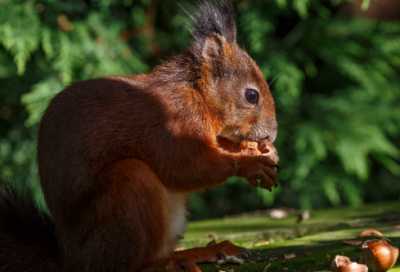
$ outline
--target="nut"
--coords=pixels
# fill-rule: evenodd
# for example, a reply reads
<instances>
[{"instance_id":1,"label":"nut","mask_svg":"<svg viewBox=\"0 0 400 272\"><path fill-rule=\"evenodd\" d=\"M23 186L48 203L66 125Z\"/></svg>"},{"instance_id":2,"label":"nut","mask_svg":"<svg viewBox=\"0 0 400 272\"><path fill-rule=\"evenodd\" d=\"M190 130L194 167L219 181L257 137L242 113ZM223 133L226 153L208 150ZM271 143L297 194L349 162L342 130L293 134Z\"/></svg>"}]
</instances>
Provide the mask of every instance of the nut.
<instances>
[{"instance_id":1,"label":"nut","mask_svg":"<svg viewBox=\"0 0 400 272\"><path fill-rule=\"evenodd\" d=\"M276 172L278 168L277 162L278 164L279 158L278 153L273 145L269 140L265 139L259 142L251 141L244 141L240 143L239 148L240 152L245 155L252 156L266 156L275 163L275 167L274 165L273 168ZM247 181L250 185L253 188L257 188L259 186L258 181L254 178L249 178L251 179L247 179ZM225 144L221 141L220 142L220 146L221 145ZM227 146L226 143L225 146Z\"/></svg>"},{"instance_id":2,"label":"nut","mask_svg":"<svg viewBox=\"0 0 400 272\"><path fill-rule=\"evenodd\" d=\"M277 151L274 146L269 140L265 139L263 140L261 140L258 145L258 149L259 149L262 155L267 156L276 164L278 163L279 159L279 157Z\"/></svg>"},{"instance_id":3,"label":"nut","mask_svg":"<svg viewBox=\"0 0 400 272\"><path fill-rule=\"evenodd\" d=\"M248 141L242 141L239 148L240 149L242 154L252 156L258 156L262 154L258 147L258 142Z\"/></svg>"},{"instance_id":4,"label":"nut","mask_svg":"<svg viewBox=\"0 0 400 272\"><path fill-rule=\"evenodd\" d=\"M345 240L344 239L343 244L351 245L355 246L363 244L362 243L362 241L354 240Z\"/></svg>"},{"instance_id":5,"label":"nut","mask_svg":"<svg viewBox=\"0 0 400 272\"><path fill-rule=\"evenodd\" d=\"M276 165L279 161L279 157L277 152L275 148L272 143L268 140L264 139L259 142L249 141L245 141L241 142L239 148L242 154L253 156L258 156L260 155L269 157Z\"/></svg>"},{"instance_id":6,"label":"nut","mask_svg":"<svg viewBox=\"0 0 400 272\"><path fill-rule=\"evenodd\" d=\"M365 272L369 271L367 266L363 264L359 264L355 262L351 262L351 261L348 257L339 255L336 255L331 264L330 269L331 272Z\"/></svg>"},{"instance_id":7,"label":"nut","mask_svg":"<svg viewBox=\"0 0 400 272\"><path fill-rule=\"evenodd\" d=\"M377 239L369 240L365 241L362 246L362 251L364 263L374 272L383 272L388 270L393 267L397 260L399 252L397 248L392 246L388 243L388 239L384 238Z\"/></svg>"}]
</instances>

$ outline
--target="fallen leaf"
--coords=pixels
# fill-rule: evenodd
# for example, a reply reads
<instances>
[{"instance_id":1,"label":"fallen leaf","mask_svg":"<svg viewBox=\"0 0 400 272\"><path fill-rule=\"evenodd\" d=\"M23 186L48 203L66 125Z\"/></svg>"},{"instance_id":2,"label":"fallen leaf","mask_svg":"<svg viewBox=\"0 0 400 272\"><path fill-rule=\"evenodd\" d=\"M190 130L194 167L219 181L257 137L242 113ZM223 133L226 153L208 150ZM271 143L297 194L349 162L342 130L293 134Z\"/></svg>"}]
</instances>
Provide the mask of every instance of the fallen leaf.
<instances>
[{"instance_id":1,"label":"fallen leaf","mask_svg":"<svg viewBox=\"0 0 400 272\"><path fill-rule=\"evenodd\" d=\"M362 244L362 241L354 240L343 240L343 243L346 244L356 246Z\"/></svg>"},{"instance_id":2,"label":"fallen leaf","mask_svg":"<svg viewBox=\"0 0 400 272\"><path fill-rule=\"evenodd\" d=\"M175 251L181 251L186 249L185 246L181 246L183 247L179 247L175 248Z\"/></svg>"},{"instance_id":3,"label":"fallen leaf","mask_svg":"<svg viewBox=\"0 0 400 272\"><path fill-rule=\"evenodd\" d=\"M367 230L363 231L360 235L360 237L363 237L372 235L381 236L381 237L383 236L382 233L376 230Z\"/></svg>"},{"instance_id":4,"label":"fallen leaf","mask_svg":"<svg viewBox=\"0 0 400 272\"><path fill-rule=\"evenodd\" d=\"M400 229L400 225L395 225L394 228L399 229Z\"/></svg>"},{"instance_id":5,"label":"fallen leaf","mask_svg":"<svg viewBox=\"0 0 400 272\"><path fill-rule=\"evenodd\" d=\"M268 245L269 243L269 241L266 241L262 242L254 244L254 246L257 246L255 247L259 246Z\"/></svg>"},{"instance_id":6,"label":"fallen leaf","mask_svg":"<svg viewBox=\"0 0 400 272\"><path fill-rule=\"evenodd\" d=\"M218 240L218 235L217 234L213 232L208 232L210 233L207 233L203 236L206 238L213 238L214 240Z\"/></svg>"},{"instance_id":7,"label":"fallen leaf","mask_svg":"<svg viewBox=\"0 0 400 272\"><path fill-rule=\"evenodd\" d=\"M330 261L330 257L331 258L329 254L327 254L326 257L327 260Z\"/></svg>"},{"instance_id":8,"label":"fallen leaf","mask_svg":"<svg viewBox=\"0 0 400 272\"><path fill-rule=\"evenodd\" d=\"M306 251L305 256L309 256L314 253L312 252L307 252Z\"/></svg>"},{"instance_id":9,"label":"fallen leaf","mask_svg":"<svg viewBox=\"0 0 400 272\"><path fill-rule=\"evenodd\" d=\"M302 222L300 221L304 221L310 218L310 212L307 210L303 211L300 215L299 213L297 223Z\"/></svg>"},{"instance_id":10,"label":"fallen leaf","mask_svg":"<svg viewBox=\"0 0 400 272\"><path fill-rule=\"evenodd\" d=\"M285 267L282 269L287 270L289 269Z\"/></svg>"},{"instance_id":11,"label":"fallen leaf","mask_svg":"<svg viewBox=\"0 0 400 272\"><path fill-rule=\"evenodd\" d=\"M287 212L283 210L275 209L273 209L270 213L270 217L276 219L281 219L287 217Z\"/></svg>"},{"instance_id":12,"label":"fallen leaf","mask_svg":"<svg viewBox=\"0 0 400 272\"><path fill-rule=\"evenodd\" d=\"M271 263L269 263L269 264L265 266L265 267L262 271L262 272L266 272L269 267L270 267Z\"/></svg>"},{"instance_id":13,"label":"fallen leaf","mask_svg":"<svg viewBox=\"0 0 400 272\"><path fill-rule=\"evenodd\" d=\"M228 255L224 255L223 259L218 260L217 263L218 265L223 264L230 263L243 265L244 264L244 260L235 256Z\"/></svg>"},{"instance_id":14,"label":"fallen leaf","mask_svg":"<svg viewBox=\"0 0 400 272\"><path fill-rule=\"evenodd\" d=\"M362 227L366 225L363 223L354 223L349 225L352 227Z\"/></svg>"},{"instance_id":15,"label":"fallen leaf","mask_svg":"<svg viewBox=\"0 0 400 272\"><path fill-rule=\"evenodd\" d=\"M286 255L288 254L284 254L284 256L286 260L291 259L296 257L297 256L293 253L290 254Z\"/></svg>"}]
</instances>

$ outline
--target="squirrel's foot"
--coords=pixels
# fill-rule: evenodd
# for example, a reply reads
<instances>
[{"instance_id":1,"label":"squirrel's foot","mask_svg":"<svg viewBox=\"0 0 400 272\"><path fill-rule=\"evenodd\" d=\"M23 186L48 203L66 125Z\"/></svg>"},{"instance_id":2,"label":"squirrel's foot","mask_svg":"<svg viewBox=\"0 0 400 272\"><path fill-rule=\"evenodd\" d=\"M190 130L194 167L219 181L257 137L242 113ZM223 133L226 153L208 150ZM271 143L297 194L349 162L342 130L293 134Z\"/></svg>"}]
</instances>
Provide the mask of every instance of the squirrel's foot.
<instances>
[{"instance_id":1,"label":"squirrel's foot","mask_svg":"<svg viewBox=\"0 0 400 272\"><path fill-rule=\"evenodd\" d=\"M216 255L209 259L210 262L215 262L224 257L224 255L240 257L247 257L251 255L251 253L248 249L234 245L230 241L226 240L219 243L216 243L214 239L213 241L209 242L205 248L205 249L209 248L211 253Z\"/></svg>"},{"instance_id":2,"label":"squirrel's foot","mask_svg":"<svg viewBox=\"0 0 400 272\"><path fill-rule=\"evenodd\" d=\"M244 257L248 257L252 253L247 249L242 247L236 246L229 241L225 241L218 243L212 241L204 247L196 248L180 251L175 252L171 257L156 261L153 263L143 268L142 271L149 272L163 271L172 272L196 272L201 271L195 263L216 262L221 259L224 259L228 256Z\"/></svg>"}]
</instances>

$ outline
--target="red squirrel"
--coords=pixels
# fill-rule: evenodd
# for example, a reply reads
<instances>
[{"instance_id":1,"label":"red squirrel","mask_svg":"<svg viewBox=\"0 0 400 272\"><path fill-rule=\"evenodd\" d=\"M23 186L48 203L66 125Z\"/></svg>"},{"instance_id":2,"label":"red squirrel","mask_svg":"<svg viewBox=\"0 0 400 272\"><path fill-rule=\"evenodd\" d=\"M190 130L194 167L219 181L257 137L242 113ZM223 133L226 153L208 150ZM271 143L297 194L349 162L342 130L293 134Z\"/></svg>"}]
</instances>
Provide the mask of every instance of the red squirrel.
<instances>
[{"instance_id":1,"label":"red squirrel","mask_svg":"<svg viewBox=\"0 0 400 272\"><path fill-rule=\"evenodd\" d=\"M258 178L261 187L269 189L277 184L276 162L267 156L242 154L230 148L245 141L274 141L277 134L277 126L274 102L268 86L255 62L236 44L236 30L234 10L231 3L226 0L208 0L184 11L194 20L191 29L193 41L185 52L172 58L148 73L130 77L118 76L98 78L72 84L53 98L40 122L37 153L40 180L50 215L35 207L30 200L17 194L10 186L3 189L0 196L0 271L92 271L200 271L196 263L217 261L221 254L242 256L249 254L248 250L227 242L210 242L206 247L174 252L174 246L185 230L188 198L194 192L219 185L232 176L246 177L252 185Z\"/></svg>"}]
</instances>

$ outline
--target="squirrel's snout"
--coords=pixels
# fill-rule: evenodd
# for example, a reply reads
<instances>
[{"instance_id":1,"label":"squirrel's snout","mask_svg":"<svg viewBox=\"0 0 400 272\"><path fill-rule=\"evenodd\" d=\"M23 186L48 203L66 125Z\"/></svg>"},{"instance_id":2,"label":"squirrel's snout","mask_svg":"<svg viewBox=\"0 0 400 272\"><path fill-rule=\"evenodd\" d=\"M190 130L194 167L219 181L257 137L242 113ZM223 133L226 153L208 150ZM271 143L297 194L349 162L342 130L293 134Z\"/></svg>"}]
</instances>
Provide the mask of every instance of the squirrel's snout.
<instances>
[{"instance_id":1,"label":"squirrel's snout","mask_svg":"<svg viewBox=\"0 0 400 272\"><path fill-rule=\"evenodd\" d=\"M268 127L267 132L267 136L265 137L263 137L269 141L269 142L273 143L275 140L277 136L278 129L278 125L276 120L274 120Z\"/></svg>"}]
</instances>

